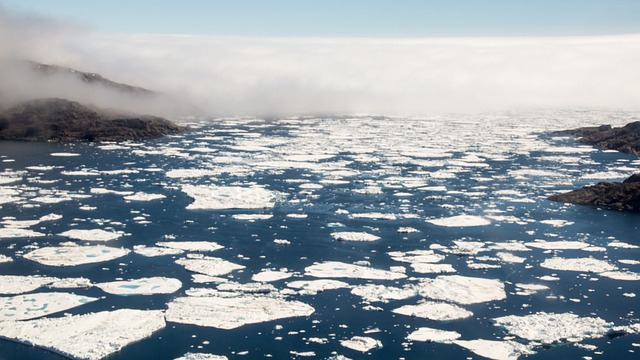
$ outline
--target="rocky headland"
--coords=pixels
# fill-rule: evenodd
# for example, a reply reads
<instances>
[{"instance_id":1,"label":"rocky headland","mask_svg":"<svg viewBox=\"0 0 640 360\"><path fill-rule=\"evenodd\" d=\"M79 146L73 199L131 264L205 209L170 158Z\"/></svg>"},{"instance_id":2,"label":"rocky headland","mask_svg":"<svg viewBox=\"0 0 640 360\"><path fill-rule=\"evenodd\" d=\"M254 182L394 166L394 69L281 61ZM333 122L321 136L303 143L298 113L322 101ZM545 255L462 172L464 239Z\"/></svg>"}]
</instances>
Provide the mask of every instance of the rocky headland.
<instances>
[{"instance_id":1,"label":"rocky headland","mask_svg":"<svg viewBox=\"0 0 640 360\"><path fill-rule=\"evenodd\" d=\"M32 100L10 108L0 113L0 140L72 142L85 141L123 141L162 137L166 135L178 133L187 129L160 117L139 115L100 109L68 100L54 98Z\"/></svg>"},{"instance_id":2,"label":"rocky headland","mask_svg":"<svg viewBox=\"0 0 640 360\"><path fill-rule=\"evenodd\" d=\"M149 110L157 110L155 105L169 103L168 97L147 89L111 81L96 73L84 72L55 65L47 65L29 61L2 61L2 79L0 89L0 140L30 141L79 142L106 141L123 141L156 138L185 131L188 127L180 126L162 117L147 115L140 115L130 108Z\"/></svg>"},{"instance_id":3,"label":"rocky headland","mask_svg":"<svg viewBox=\"0 0 640 360\"><path fill-rule=\"evenodd\" d=\"M553 201L584 205L601 206L616 210L636 212L640 212L640 172L621 182L601 182L591 186L586 186L579 189L549 197ZM563 131L561 133L578 136L578 142L640 156L640 121L636 121L621 127L615 128L608 125L604 125L597 127L586 127Z\"/></svg>"}]
</instances>

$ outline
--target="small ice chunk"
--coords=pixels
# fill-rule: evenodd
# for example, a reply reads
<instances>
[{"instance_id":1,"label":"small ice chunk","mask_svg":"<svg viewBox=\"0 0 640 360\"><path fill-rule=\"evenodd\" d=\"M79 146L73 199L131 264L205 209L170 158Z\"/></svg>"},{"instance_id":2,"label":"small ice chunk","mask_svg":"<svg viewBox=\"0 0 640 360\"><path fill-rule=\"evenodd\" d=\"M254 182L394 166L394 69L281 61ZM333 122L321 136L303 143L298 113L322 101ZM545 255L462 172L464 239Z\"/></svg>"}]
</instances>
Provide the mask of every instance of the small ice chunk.
<instances>
[{"instance_id":1,"label":"small ice chunk","mask_svg":"<svg viewBox=\"0 0 640 360\"><path fill-rule=\"evenodd\" d=\"M437 329L425 327L421 327L416 330L407 336L407 340L427 342L449 343L461 337L460 333L453 331L448 331Z\"/></svg>"},{"instance_id":2,"label":"small ice chunk","mask_svg":"<svg viewBox=\"0 0 640 360\"><path fill-rule=\"evenodd\" d=\"M72 157L79 156L82 154L67 152L54 152L56 153L51 153L50 156L59 157Z\"/></svg>"},{"instance_id":3,"label":"small ice chunk","mask_svg":"<svg viewBox=\"0 0 640 360\"><path fill-rule=\"evenodd\" d=\"M485 218L480 216L468 215L459 215L445 218L437 219L425 220L430 223L438 226L449 227L464 227L483 226L490 225L491 221Z\"/></svg>"},{"instance_id":4,"label":"small ice chunk","mask_svg":"<svg viewBox=\"0 0 640 360\"><path fill-rule=\"evenodd\" d=\"M375 348L382 348L382 343L378 340L368 337L359 336L355 336L348 340L341 340L340 343L342 346L358 351L363 352L363 353Z\"/></svg>"},{"instance_id":5,"label":"small ice chunk","mask_svg":"<svg viewBox=\"0 0 640 360\"><path fill-rule=\"evenodd\" d=\"M129 253L129 250L121 248L109 247L101 245L95 245L93 246L67 246L45 247L37 249L24 255L25 258L49 266L73 266L92 263L103 262L115 259L124 256Z\"/></svg>"},{"instance_id":6,"label":"small ice chunk","mask_svg":"<svg viewBox=\"0 0 640 360\"><path fill-rule=\"evenodd\" d=\"M401 227L396 231L399 233L416 233L420 231L412 227Z\"/></svg>"},{"instance_id":7,"label":"small ice chunk","mask_svg":"<svg viewBox=\"0 0 640 360\"><path fill-rule=\"evenodd\" d=\"M423 318L435 321L447 321L467 318L473 315L473 313L457 305L442 302L424 301L416 305L406 305L391 311L394 313L409 316Z\"/></svg>"},{"instance_id":8,"label":"small ice chunk","mask_svg":"<svg viewBox=\"0 0 640 360\"><path fill-rule=\"evenodd\" d=\"M66 310L98 300L98 298L89 297L66 293L52 292L47 293L37 293L0 298L0 323L3 321L12 321L33 319Z\"/></svg>"},{"instance_id":9,"label":"small ice chunk","mask_svg":"<svg viewBox=\"0 0 640 360\"><path fill-rule=\"evenodd\" d=\"M187 206L187 209L207 209L211 210L232 209L260 209L273 207L278 196L278 193L256 186L250 187L203 185L196 186L192 185L182 185L182 191L195 200L193 203Z\"/></svg>"},{"instance_id":10,"label":"small ice chunk","mask_svg":"<svg viewBox=\"0 0 640 360\"><path fill-rule=\"evenodd\" d=\"M235 214L231 216L236 220L252 221L259 220L267 220L272 218L274 216L271 214Z\"/></svg>"},{"instance_id":11,"label":"small ice chunk","mask_svg":"<svg viewBox=\"0 0 640 360\"><path fill-rule=\"evenodd\" d=\"M598 273L616 270L616 267L606 261L592 258L567 258L556 257L547 259L540 264L541 267L556 270L589 272Z\"/></svg>"},{"instance_id":12,"label":"small ice chunk","mask_svg":"<svg viewBox=\"0 0 640 360\"><path fill-rule=\"evenodd\" d=\"M292 317L309 316L315 311L313 307L298 301L292 301L260 295L231 293L218 293L210 292L204 297L189 296L178 298L169 303L166 312L167 321L223 329L234 329L245 325Z\"/></svg>"},{"instance_id":13,"label":"small ice chunk","mask_svg":"<svg viewBox=\"0 0 640 360\"><path fill-rule=\"evenodd\" d=\"M293 275L286 271L264 270L259 273L252 276L252 281L263 282L271 282L289 278Z\"/></svg>"},{"instance_id":14,"label":"small ice chunk","mask_svg":"<svg viewBox=\"0 0 640 360\"><path fill-rule=\"evenodd\" d=\"M175 261L175 263L184 267L188 270L194 272L210 276L219 276L228 274L236 270L244 269L245 266L233 263L220 258L210 257L204 257L200 258L182 258Z\"/></svg>"},{"instance_id":15,"label":"small ice chunk","mask_svg":"<svg viewBox=\"0 0 640 360\"><path fill-rule=\"evenodd\" d=\"M575 314L569 313L554 313L538 312L538 313L522 316L513 315L495 318L496 325L504 328L508 333L530 341L538 341L544 344L551 344L564 341L578 342L584 339L601 337L607 334L613 324L596 317L581 317Z\"/></svg>"},{"instance_id":16,"label":"small ice chunk","mask_svg":"<svg viewBox=\"0 0 640 360\"><path fill-rule=\"evenodd\" d=\"M492 279L454 275L441 275L434 279L424 279L419 285L419 294L432 299L449 301L461 304L472 304L505 299L506 295L503 283L496 279Z\"/></svg>"},{"instance_id":17,"label":"small ice chunk","mask_svg":"<svg viewBox=\"0 0 640 360\"><path fill-rule=\"evenodd\" d=\"M11 257L0 254L0 263L6 263L11 262L14 260Z\"/></svg>"},{"instance_id":18,"label":"small ice chunk","mask_svg":"<svg viewBox=\"0 0 640 360\"><path fill-rule=\"evenodd\" d=\"M391 280L406 278L405 274L395 272L372 268L340 262L332 261L327 261L329 262L318 263L305 268L305 275L321 278L347 278L368 279Z\"/></svg>"},{"instance_id":19,"label":"small ice chunk","mask_svg":"<svg viewBox=\"0 0 640 360\"><path fill-rule=\"evenodd\" d=\"M385 213L373 212L371 213L358 213L350 214L349 217L351 219L361 219L382 220L390 220L392 221L397 219L397 216L395 214Z\"/></svg>"},{"instance_id":20,"label":"small ice chunk","mask_svg":"<svg viewBox=\"0 0 640 360\"><path fill-rule=\"evenodd\" d=\"M122 236L121 232L108 231L100 229L72 229L59 234L59 235L67 237L72 239L88 241L107 241L114 240Z\"/></svg>"},{"instance_id":21,"label":"small ice chunk","mask_svg":"<svg viewBox=\"0 0 640 360\"><path fill-rule=\"evenodd\" d=\"M378 236L364 232L335 232L330 235L336 240L343 241L351 241L366 242L375 241L381 239Z\"/></svg>"},{"instance_id":22,"label":"small ice chunk","mask_svg":"<svg viewBox=\"0 0 640 360\"><path fill-rule=\"evenodd\" d=\"M280 245L289 245L292 243L288 240L284 239L274 239L273 243Z\"/></svg>"},{"instance_id":23,"label":"small ice chunk","mask_svg":"<svg viewBox=\"0 0 640 360\"><path fill-rule=\"evenodd\" d=\"M511 253L507 252L499 252L495 254L500 260L506 263L523 263L526 259L527 258L517 256Z\"/></svg>"},{"instance_id":24,"label":"small ice chunk","mask_svg":"<svg viewBox=\"0 0 640 360\"><path fill-rule=\"evenodd\" d=\"M524 296L531 295L535 294L540 291L549 289L549 287L544 285L538 284L528 284L519 283L515 284L516 288L516 294L519 295Z\"/></svg>"},{"instance_id":25,"label":"small ice chunk","mask_svg":"<svg viewBox=\"0 0 640 360\"><path fill-rule=\"evenodd\" d=\"M1 337L51 350L74 359L80 359L97 360L119 351L128 344L141 340L150 336L155 332L165 327L164 312L160 310L145 310L122 309L118 310L53 318L16 322L10 321L0 322L0 333Z\"/></svg>"},{"instance_id":26,"label":"small ice chunk","mask_svg":"<svg viewBox=\"0 0 640 360\"><path fill-rule=\"evenodd\" d=\"M209 252L219 250L225 247L214 242L206 241L172 241L170 242L160 242L156 243L157 246L186 251L195 252Z\"/></svg>"},{"instance_id":27,"label":"small ice chunk","mask_svg":"<svg viewBox=\"0 0 640 360\"><path fill-rule=\"evenodd\" d=\"M562 227L575 224L573 222L565 220L541 220L540 223L553 226L554 227Z\"/></svg>"},{"instance_id":28,"label":"small ice chunk","mask_svg":"<svg viewBox=\"0 0 640 360\"><path fill-rule=\"evenodd\" d=\"M162 277L150 277L124 281L117 281L94 284L104 291L111 294L126 296L131 295L142 295L165 294L174 293L182 287L182 283L178 279Z\"/></svg>"},{"instance_id":29,"label":"small ice chunk","mask_svg":"<svg viewBox=\"0 0 640 360\"><path fill-rule=\"evenodd\" d=\"M514 341L501 341L477 339L479 340L454 340L453 343L465 348L480 356L495 360L517 360L522 355L532 355L534 353L529 347Z\"/></svg>"}]
</instances>

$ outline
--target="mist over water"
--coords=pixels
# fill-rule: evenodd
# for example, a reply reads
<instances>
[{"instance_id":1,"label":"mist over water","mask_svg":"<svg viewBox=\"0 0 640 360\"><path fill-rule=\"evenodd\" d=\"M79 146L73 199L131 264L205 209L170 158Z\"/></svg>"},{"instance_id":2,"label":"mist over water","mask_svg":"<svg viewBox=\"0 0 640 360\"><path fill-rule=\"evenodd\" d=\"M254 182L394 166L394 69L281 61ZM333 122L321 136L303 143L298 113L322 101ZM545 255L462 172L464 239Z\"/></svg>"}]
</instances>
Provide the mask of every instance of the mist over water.
<instances>
[{"instance_id":1,"label":"mist over water","mask_svg":"<svg viewBox=\"0 0 640 360\"><path fill-rule=\"evenodd\" d=\"M637 108L640 101L640 35L572 37L412 38L277 38L134 34L104 34L91 32L79 26L69 26L44 18L0 12L2 40L0 57L25 58L44 63L52 63L90 72L96 72L112 80L158 91L175 99L170 107L165 101L143 105L149 109L135 109L184 115L197 109L203 114L253 114L330 113L361 112L394 115L489 111L516 108L549 107L588 107ZM76 94L78 100L100 102L102 106L119 105L135 108L124 99L99 93L89 96L81 86L65 83L56 87L55 83L47 87ZM3 75L1 93L14 93L8 87L23 82L22 92L39 96L43 86L30 87L33 79L9 82ZM187 103L188 107L168 109L177 103Z\"/></svg>"}]
</instances>

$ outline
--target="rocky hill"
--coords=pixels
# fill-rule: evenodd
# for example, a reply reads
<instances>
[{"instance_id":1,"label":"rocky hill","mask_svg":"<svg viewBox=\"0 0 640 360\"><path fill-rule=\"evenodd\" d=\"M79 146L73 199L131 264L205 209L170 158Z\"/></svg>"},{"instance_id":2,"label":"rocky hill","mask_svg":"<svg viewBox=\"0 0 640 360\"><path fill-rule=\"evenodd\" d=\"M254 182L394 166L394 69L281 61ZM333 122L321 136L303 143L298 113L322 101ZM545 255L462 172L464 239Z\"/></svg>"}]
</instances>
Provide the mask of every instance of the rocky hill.
<instances>
[{"instance_id":1,"label":"rocky hill","mask_svg":"<svg viewBox=\"0 0 640 360\"><path fill-rule=\"evenodd\" d=\"M0 140L39 141L71 142L78 141L122 141L155 138L184 131L185 127L179 126L165 119L152 116L141 116L109 110L103 110L71 101L53 98L54 99L41 99L29 101L0 112Z\"/></svg>"}]
</instances>

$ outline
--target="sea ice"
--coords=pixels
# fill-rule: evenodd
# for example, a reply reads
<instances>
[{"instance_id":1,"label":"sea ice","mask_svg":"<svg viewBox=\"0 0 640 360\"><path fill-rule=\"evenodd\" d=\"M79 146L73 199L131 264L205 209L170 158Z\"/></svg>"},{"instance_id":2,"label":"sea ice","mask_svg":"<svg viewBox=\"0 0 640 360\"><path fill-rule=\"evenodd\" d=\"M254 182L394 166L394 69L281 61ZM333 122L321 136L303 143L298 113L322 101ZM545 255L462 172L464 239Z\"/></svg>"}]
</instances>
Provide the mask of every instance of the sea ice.
<instances>
[{"instance_id":1,"label":"sea ice","mask_svg":"<svg viewBox=\"0 0 640 360\"><path fill-rule=\"evenodd\" d=\"M516 288L516 294L519 295L524 296L531 295L535 294L540 291L549 289L549 287L544 285L538 284L528 284L519 283L515 284Z\"/></svg>"},{"instance_id":2,"label":"sea ice","mask_svg":"<svg viewBox=\"0 0 640 360\"><path fill-rule=\"evenodd\" d=\"M640 280L640 273L631 272L627 271L606 271L599 274L601 276L616 280L635 281L636 281Z\"/></svg>"},{"instance_id":3,"label":"sea ice","mask_svg":"<svg viewBox=\"0 0 640 360\"><path fill-rule=\"evenodd\" d=\"M236 270L243 269L245 268L245 266L233 263L220 258L210 257L201 257L199 258L182 258L175 261L175 263L184 267L188 270L194 272L210 276L219 276L228 274Z\"/></svg>"},{"instance_id":4,"label":"sea ice","mask_svg":"<svg viewBox=\"0 0 640 360\"><path fill-rule=\"evenodd\" d=\"M354 287L351 291L352 294L359 296L368 302L389 302L389 300L403 300L418 295L417 290L411 286L406 286L402 288L373 284L367 284Z\"/></svg>"},{"instance_id":5,"label":"sea ice","mask_svg":"<svg viewBox=\"0 0 640 360\"><path fill-rule=\"evenodd\" d=\"M453 302L461 304L472 304L505 299L506 295L503 283L498 280L494 279L471 277L456 275L441 275L434 279L421 279L421 283L418 286L420 295L428 298Z\"/></svg>"},{"instance_id":6,"label":"sea ice","mask_svg":"<svg viewBox=\"0 0 640 360\"><path fill-rule=\"evenodd\" d=\"M526 259L527 258L517 256L511 253L507 252L499 252L495 254L500 260L506 263L523 263Z\"/></svg>"},{"instance_id":7,"label":"sea ice","mask_svg":"<svg viewBox=\"0 0 640 360\"><path fill-rule=\"evenodd\" d=\"M491 221L485 218L480 216L468 215L459 215L445 218L437 219L425 220L430 223L438 226L449 227L464 227L483 226L490 225Z\"/></svg>"},{"instance_id":8,"label":"sea ice","mask_svg":"<svg viewBox=\"0 0 640 360\"><path fill-rule=\"evenodd\" d=\"M340 343L342 346L358 351L363 352L363 353L375 348L382 348L382 343L378 340L368 337L359 336L355 336L348 340L341 340Z\"/></svg>"},{"instance_id":9,"label":"sea ice","mask_svg":"<svg viewBox=\"0 0 640 360\"><path fill-rule=\"evenodd\" d=\"M473 315L473 313L457 305L442 302L424 301L416 305L406 305L391 311L395 313L415 317L424 318L436 321L447 321L467 318Z\"/></svg>"},{"instance_id":10,"label":"sea ice","mask_svg":"<svg viewBox=\"0 0 640 360\"><path fill-rule=\"evenodd\" d=\"M46 265L53 266L73 266L92 263L103 262L115 259L124 256L129 253L129 250L121 248L109 247L101 245L86 246L68 245L63 246L39 248L24 255L24 258Z\"/></svg>"},{"instance_id":11,"label":"sea ice","mask_svg":"<svg viewBox=\"0 0 640 360\"><path fill-rule=\"evenodd\" d=\"M266 220L270 219L274 216L270 214L235 214L231 216L236 220L252 221L259 220Z\"/></svg>"},{"instance_id":12,"label":"sea ice","mask_svg":"<svg viewBox=\"0 0 640 360\"><path fill-rule=\"evenodd\" d=\"M88 241L107 241L114 240L122 236L122 232L108 231L100 229L71 229L59 234L59 235L67 237L72 239Z\"/></svg>"},{"instance_id":13,"label":"sea ice","mask_svg":"<svg viewBox=\"0 0 640 360\"><path fill-rule=\"evenodd\" d=\"M455 273L456 271L454 267L450 264L442 264L420 263L412 263L411 266L415 272L424 274L427 273L437 274L438 273Z\"/></svg>"},{"instance_id":14,"label":"sea ice","mask_svg":"<svg viewBox=\"0 0 640 360\"><path fill-rule=\"evenodd\" d=\"M128 195L124 196L124 199L130 201L151 201L166 198L166 196L162 194L154 194L141 192L137 192L137 193L130 195Z\"/></svg>"},{"instance_id":15,"label":"sea ice","mask_svg":"<svg viewBox=\"0 0 640 360\"><path fill-rule=\"evenodd\" d=\"M387 253L394 261L413 263L411 264L420 263L437 263L445 259L444 255L437 254L432 250L412 250L414 251L402 252L396 251Z\"/></svg>"},{"instance_id":16,"label":"sea ice","mask_svg":"<svg viewBox=\"0 0 640 360\"><path fill-rule=\"evenodd\" d=\"M372 268L340 262L330 261L328 262L318 263L305 268L305 275L321 278L347 278L389 280L394 280L403 278L407 278L405 274L395 272Z\"/></svg>"},{"instance_id":17,"label":"sea ice","mask_svg":"<svg viewBox=\"0 0 640 360\"><path fill-rule=\"evenodd\" d=\"M355 241L364 242L375 241L381 239L378 236L364 232L335 232L330 235L336 240L347 241Z\"/></svg>"},{"instance_id":18,"label":"sea ice","mask_svg":"<svg viewBox=\"0 0 640 360\"><path fill-rule=\"evenodd\" d=\"M555 257L544 260L540 265L541 267L555 270L588 272L599 273L616 270L616 267L606 261L592 258L567 258Z\"/></svg>"},{"instance_id":19,"label":"sea ice","mask_svg":"<svg viewBox=\"0 0 640 360\"><path fill-rule=\"evenodd\" d=\"M75 359L99 360L120 350L127 345L148 337L155 332L165 327L163 310L145 310L121 309L119 310L52 318L16 322L12 321L0 322L0 336L5 338L50 350Z\"/></svg>"},{"instance_id":20,"label":"sea ice","mask_svg":"<svg viewBox=\"0 0 640 360\"><path fill-rule=\"evenodd\" d=\"M45 236L45 234L31 230L27 229L19 228L0 228L0 239L7 238L13 238L34 237L38 237Z\"/></svg>"},{"instance_id":21,"label":"sea ice","mask_svg":"<svg viewBox=\"0 0 640 360\"><path fill-rule=\"evenodd\" d=\"M589 247L589 244L584 242L578 241L554 241L536 240L532 242L526 242L525 245L529 247L537 248L547 250L568 250L583 249Z\"/></svg>"},{"instance_id":22,"label":"sea ice","mask_svg":"<svg viewBox=\"0 0 640 360\"><path fill-rule=\"evenodd\" d=\"M326 280L323 279L319 280L300 280L288 282L287 286L294 289L300 289L299 291L301 295L315 295L320 292L327 290L330 290L344 288L349 288L350 286L348 283L336 280Z\"/></svg>"},{"instance_id":23,"label":"sea ice","mask_svg":"<svg viewBox=\"0 0 640 360\"><path fill-rule=\"evenodd\" d=\"M49 292L47 293L37 293L20 295L0 298L0 322L4 321L25 320L37 318L86 304L98 300L98 298L87 297L68 293Z\"/></svg>"},{"instance_id":24,"label":"sea ice","mask_svg":"<svg viewBox=\"0 0 640 360\"><path fill-rule=\"evenodd\" d=\"M0 263L6 263L11 262L14 260L11 257L3 255L0 254Z\"/></svg>"},{"instance_id":25,"label":"sea ice","mask_svg":"<svg viewBox=\"0 0 640 360\"><path fill-rule=\"evenodd\" d=\"M564 341L578 342L584 339L601 337L607 334L611 329L612 324L600 318L594 317L581 317L575 314L569 313L554 313L538 312L538 313L522 316L513 315L496 318L494 320L497 326L504 327L507 332L518 337L532 341L538 341L544 344L551 344Z\"/></svg>"},{"instance_id":26,"label":"sea ice","mask_svg":"<svg viewBox=\"0 0 640 360\"><path fill-rule=\"evenodd\" d=\"M253 275L251 279L258 282L271 282L289 278L293 275L286 271L263 270L260 273Z\"/></svg>"},{"instance_id":27,"label":"sea ice","mask_svg":"<svg viewBox=\"0 0 640 360\"><path fill-rule=\"evenodd\" d=\"M426 327L421 327L416 330L408 335L407 338L408 340L417 341L430 342L445 343L449 343L461 337L460 333L453 331L448 331L437 329L430 328Z\"/></svg>"},{"instance_id":28,"label":"sea ice","mask_svg":"<svg viewBox=\"0 0 640 360\"><path fill-rule=\"evenodd\" d=\"M214 242L206 241L171 241L169 242L160 242L156 243L157 246L186 251L195 252L209 252L219 250L225 247Z\"/></svg>"},{"instance_id":29,"label":"sea ice","mask_svg":"<svg viewBox=\"0 0 640 360\"><path fill-rule=\"evenodd\" d=\"M203 353L192 353L190 352L178 358L173 359L175 360L227 360L229 359L225 356L218 355Z\"/></svg>"},{"instance_id":30,"label":"sea ice","mask_svg":"<svg viewBox=\"0 0 640 360\"><path fill-rule=\"evenodd\" d=\"M184 250L169 248L152 246L138 245L134 245L134 253L147 257L151 257L173 255L178 255L184 253Z\"/></svg>"},{"instance_id":31,"label":"sea ice","mask_svg":"<svg viewBox=\"0 0 640 360\"><path fill-rule=\"evenodd\" d=\"M182 283L178 279L161 277L152 277L123 281L115 281L95 284L95 286L110 294L126 296L131 295L142 295L165 294L174 293L182 287Z\"/></svg>"},{"instance_id":32,"label":"sea ice","mask_svg":"<svg viewBox=\"0 0 640 360\"><path fill-rule=\"evenodd\" d=\"M222 293L208 292L207 296L201 297L194 296L180 297L169 303L166 312L167 321L172 322L224 329L234 329L244 325L264 322L291 317L308 316L315 311L313 307L298 301L292 301L261 295L230 293Z\"/></svg>"},{"instance_id":33,"label":"sea ice","mask_svg":"<svg viewBox=\"0 0 640 360\"><path fill-rule=\"evenodd\" d=\"M480 356L495 360L516 360L522 355L532 355L534 353L529 347L514 341L507 341L485 340L480 339L476 340L454 340L453 343L465 348Z\"/></svg>"},{"instance_id":34,"label":"sea ice","mask_svg":"<svg viewBox=\"0 0 640 360\"><path fill-rule=\"evenodd\" d=\"M187 206L187 209L209 209L213 210L228 209L260 209L273 207L278 196L278 193L256 186L250 187L203 185L196 186L192 185L182 185L182 191L195 200L193 203Z\"/></svg>"},{"instance_id":35,"label":"sea ice","mask_svg":"<svg viewBox=\"0 0 640 360\"><path fill-rule=\"evenodd\" d=\"M31 276L9 275L0 275L0 294L7 294L11 295L20 294L32 291L51 283L56 280L58 280L57 278L42 276Z\"/></svg>"}]
</instances>

